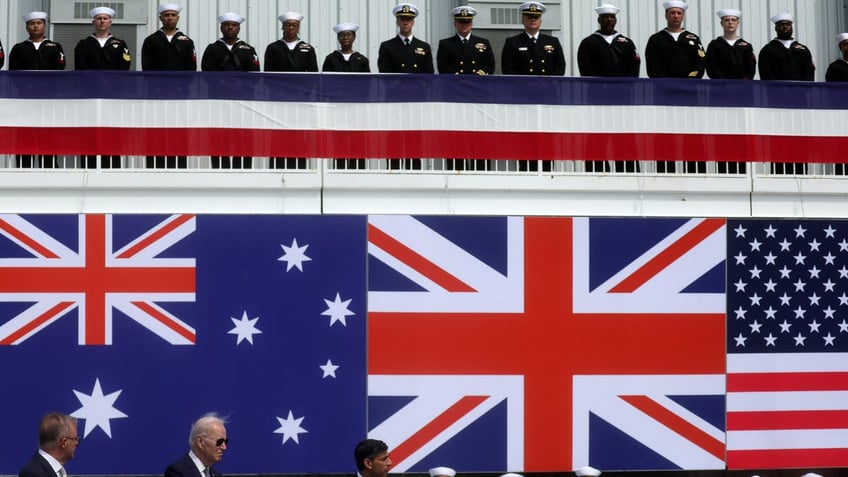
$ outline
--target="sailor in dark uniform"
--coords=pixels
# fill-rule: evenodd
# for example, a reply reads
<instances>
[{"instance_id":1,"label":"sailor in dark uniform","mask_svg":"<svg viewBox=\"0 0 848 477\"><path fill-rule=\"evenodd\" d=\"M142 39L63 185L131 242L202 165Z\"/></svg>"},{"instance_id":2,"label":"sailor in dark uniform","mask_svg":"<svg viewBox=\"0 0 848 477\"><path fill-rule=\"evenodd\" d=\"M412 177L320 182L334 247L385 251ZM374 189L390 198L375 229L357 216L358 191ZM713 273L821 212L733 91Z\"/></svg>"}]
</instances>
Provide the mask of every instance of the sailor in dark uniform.
<instances>
[{"instance_id":1,"label":"sailor in dark uniform","mask_svg":"<svg viewBox=\"0 0 848 477\"><path fill-rule=\"evenodd\" d=\"M418 38L413 36L413 28L419 11L416 6L408 3L402 3L395 6L392 11L398 28L398 34L394 37L381 43L378 54L378 71L382 73L417 73L430 74L434 73L433 57L430 45ZM421 159L413 158L406 158L402 159L388 159L388 169L400 169L402 164L407 169L419 170L422 166Z\"/></svg>"},{"instance_id":2,"label":"sailor in dark uniform","mask_svg":"<svg viewBox=\"0 0 848 477\"><path fill-rule=\"evenodd\" d=\"M398 35L381 43L378 55L378 70L382 73L434 73L433 58L430 45L414 36L412 31L419 11L416 6L408 3L403 3L393 7L393 14L396 18L396 23L399 30Z\"/></svg>"},{"instance_id":3,"label":"sailor in dark uniform","mask_svg":"<svg viewBox=\"0 0 848 477\"><path fill-rule=\"evenodd\" d=\"M347 72L366 73L370 72L370 62L368 58L353 49L353 45L356 38L356 33L359 29L359 25L352 23L340 23L333 27L333 31L337 34L337 38L339 43L339 49L331 53L326 57L322 67L322 72Z\"/></svg>"},{"instance_id":4,"label":"sailor in dark uniform","mask_svg":"<svg viewBox=\"0 0 848 477\"><path fill-rule=\"evenodd\" d=\"M838 46L842 54L842 58L831 63L828 68L826 74L826 82L848 82L848 33L841 33L837 38Z\"/></svg>"},{"instance_id":5,"label":"sailor in dark uniform","mask_svg":"<svg viewBox=\"0 0 848 477\"><path fill-rule=\"evenodd\" d=\"M0 68L2 68L5 62L5 53L3 50L2 44L0 41Z\"/></svg>"},{"instance_id":6,"label":"sailor in dark uniform","mask_svg":"<svg viewBox=\"0 0 848 477\"><path fill-rule=\"evenodd\" d=\"M318 72L317 58L313 46L299 38L301 20L305 17L298 12L287 12L277 18L282 22L283 38L268 45L265 54L265 71L272 72Z\"/></svg>"},{"instance_id":7,"label":"sailor in dark uniform","mask_svg":"<svg viewBox=\"0 0 848 477\"><path fill-rule=\"evenodd\" d=\"M448 38L439 41L437 55L437 65L439 74L471 74L486 75L494 73L495 67L494 53L489 40L472 34L473 19L477 12L474 8L466 6L453 8L452 12L456 34Z\"/></svg>"},{"instance_id":8,"label":"sailor in dark uniform","mask_svg":"<svg viewBox=\"0 0 848 477\"><path fill-rule=\"evenodd\" d=\"M62 45L45 38L47 14L41 11L33 11L23 17L29 37L28 39L13 46L9 55L9 70L65 70L65 59ZM26 155L18 155L15 160L18 168L29 168L38 167L38 159L40 159L42 168L55 168L55 156L49 155L40 156Z\"/></svg>"},{"instance_id":9,"label":"sailor in dark uniform","mask_svg":"<svg viewBox=\"0 0 848 477\"><path fill-rule=\"evenodd\" d=\"M675 78L702 78L705 70L705 53L700 38L692 32L685 30L682 26L688 5L682 1L665 1L663 6L667 23L666 28L654 34L650 37L645 50L648 76L652 78L670 77Z\"/></svg>"},{"instance_id":10,"label":"sailor in dark uniform","mask_svg":"<svg viewBox=\"0 0 848 477\"><path fill-rule=\"evenodd\" d=\"M305 16L297 12L289 11L277 17L282 23L283 38L275 41L268 45L265 52L264 60L265 64L264 71L269 72L318 72L317 57L314 47L299 37L301 22ZM268 166L273 169L305 169L309 166L307 159L302 157L270 157Z\"/></svg>"},{"instance_id":11,"label":"sailor in dark uniform","mask_svg":"<svg viewBox=\"0 0 848 477\"><path fill-rule=\"evenodd\" d=\"M244 16L231 12L222 14L218 18L222 37L213 43L209 44L204 51L201 62L201 71L236 71L247 72L260 70L260 64L255 48L239 38L241 25L245 20ZM252 168L252 158L239 156L211 156L211 165L213 169L223 168L228 169Z\"/></svg>"},{"instance_id":12,"label":"sailor in dark uniform","mask_svg":"<svg viewBox=\"0 0 848 477\"><path fill-rule=\"evenodd\" d=\"M713 79L753 79L756 72L756 58L751 44L738 36L738 29L742 13L739 9L722 9L717 12L723 31L723 35L711 41L707 48L706 65L707 74Z\"/></svg>"},{"instance_id":13,"label":"sailor in dark uniform","mask_svg":"<svg viewBox=\"0 0 848 477\"><path fill-rule=\"evenodd\" d=\"M788 13L780 13L771 17L771 20L774 24L777 37L765 45L760 51L759 66L760 80L769 80L814 81L815 67L809 48L793 39L793 31L794 17Z\"/></svg>"},{"instance_id":14,"label":"sailor in dark uniform","mask_svg":"<svg viewBox=\"0 0 848 477\"><path fill-rule=\"evenodd\" d=\"M150 35L143 41L141 54L142 70L147 71L197 71L197 60L195 46L193 40L177 28L182 8L179 4L167 3L159 6L157 10L162 27ZM146 168L178 168L182 169L187 167L187 156L146 156ZM183 88L182 84L175 84L174 88ZM156 90L151 92L156 94Z\"/></svg>"},{"instance_id":15,"label":"sailor in dark uniform","mask_svg":"<svg viewBox=\"0 0 848 477\"><path fill-rule=\"evenodd\" d=\"M542 21L542 15L547 9L545 5L539 2L529 1L519 6L525 31L517 35L506 39L502 53L502 69L504 74L515 75L541 75L564 76L566 68L566 63L562 46L557 38L540 32Z\"/></svg>"},{"instance_id":16,"label":"sailor in dark uniform","mask_svg":"<svg viewBox=\"0 0 848 477\"><path fill-rule=\"evenodd\" d=\"M130 70L131 57L127 43L123 40L115 37L111 33L112 19L116 13L112 8L103 6L93 8L89 12L95 32L77 42L74 52L74 70ZM116 155L101 155L101 168L121 168L121 157ZM81 166L85 168L97 168L97 155L92 155L80 156Z\"/></svg>"},{"instance_id":17,"label":"sailor in dark uniform","mask_svg":"<svg viewBox=\"0 0 848 477\"><path fill-rule=\"evenodd\" d=\"M598 22L600 29L582 40L578 49L578 65L581 76L614 77L639 77L641 59L636 46L633 41L616 30L617 18L620 8L610 4L604 4L594 9L598 16Z\"/></svg>"}]
</instances>

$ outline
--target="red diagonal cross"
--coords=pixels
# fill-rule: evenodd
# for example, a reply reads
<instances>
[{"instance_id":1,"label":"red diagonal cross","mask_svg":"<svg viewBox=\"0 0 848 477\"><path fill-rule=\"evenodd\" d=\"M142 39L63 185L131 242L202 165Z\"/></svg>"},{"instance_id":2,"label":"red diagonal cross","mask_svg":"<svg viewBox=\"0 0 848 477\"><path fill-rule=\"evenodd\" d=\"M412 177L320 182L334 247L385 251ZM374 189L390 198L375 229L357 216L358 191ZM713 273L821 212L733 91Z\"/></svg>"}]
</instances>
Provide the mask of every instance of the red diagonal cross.
<instances>
[{"instance_id":1,"label":"red diagonal cross","mask_svg":"<svg viewBox=\"0 0 848 477\"><path fill-rule=\"evenodd\" d=\"M476 375L523 375L525 388L525 471L571 471L572 399L572 377L576 375L631 374L712 374L724 372L724 316L720 314L582 314L572 312L572 220L565 218L525 218L525 305L523 313L442 313L369 313L369 374ZM433 342L449 352L433 353Z\"/></svg>"},{"instance_id":2,"label":"red diagonal cross","mask_svg":"<svg viewBox=\"0 0 848 477\"><path fill-rule=\"evenodd\" d=\"M83 267L26 267L0 268L0 293L83 293L85 297L85 345L102 345L106 343L106 293L195 293L195 269L191 267L110 267L106 265L106 258L110 251L106 250L106 236L105 215L85 215L85 243L80 245L80 252L86 259Z\"/></svg>"}]
</instances>

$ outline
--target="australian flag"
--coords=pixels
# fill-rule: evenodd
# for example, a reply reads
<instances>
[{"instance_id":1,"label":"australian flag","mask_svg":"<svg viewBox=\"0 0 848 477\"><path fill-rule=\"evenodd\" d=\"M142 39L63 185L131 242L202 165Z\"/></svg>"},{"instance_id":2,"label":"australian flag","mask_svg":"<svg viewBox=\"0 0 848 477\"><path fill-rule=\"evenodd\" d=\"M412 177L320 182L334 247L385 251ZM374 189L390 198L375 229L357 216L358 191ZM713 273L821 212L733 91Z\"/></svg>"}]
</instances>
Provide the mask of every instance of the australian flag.
<instances>
[{"instance_id":1,"label":"australian flag","mask_svg":"<svg viewBox=\"0 0 848 477\"><path fill-rule=\"evenodd\" d=\"M0 449L0 474L16 474L36 450L39 417L52 410L76 416L82 442L67 469L74 474L157 474L187 451L191 423L209 411L226 417L230 443L219 468L225 473L306 473L351 471L353 445L365 435L366 369L365 217L197 216L180 214L170 216L68 215L0 216L0 374L3 385L0 403L6 414L4 433L11 436Z\"/></svg>"}]
</instances>

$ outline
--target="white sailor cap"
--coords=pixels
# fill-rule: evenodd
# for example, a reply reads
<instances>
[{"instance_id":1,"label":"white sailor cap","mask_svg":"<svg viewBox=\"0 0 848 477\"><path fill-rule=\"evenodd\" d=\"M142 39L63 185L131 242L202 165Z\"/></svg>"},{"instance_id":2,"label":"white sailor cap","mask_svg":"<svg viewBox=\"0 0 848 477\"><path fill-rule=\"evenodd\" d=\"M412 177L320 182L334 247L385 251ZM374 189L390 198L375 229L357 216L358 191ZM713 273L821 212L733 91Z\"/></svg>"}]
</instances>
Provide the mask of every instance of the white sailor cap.
<instances>
[{"instance_id":1,"label":"white sailor cap","mask_svg":"<svg viewBox=\"0 0 848 477\"><path fill-rule=\"evenodd\" d=\"M116 12L111 8L104 6L100 6L102 7L98 7L92 8L89 12L89 16L93 19L99 15L106 15L113 19Z\"/></svg>"},{"instance_id":2,"label":"white sailor cap","mask_svg":"<svg viewBox=\"0 0 848 477\"><path fill-rule=\"evenodd\" d=\"M281 22L291 21L291 20L299 22L303 20L304 16L297 12L292 11L288 11L280 15L278 18Z\"/></svg>"},{"instance_id":3,"label":"white sailor cap","mask_svg":"<svg viewBox=\"0 0 848 477\"><path fill-rule=\"evenodd\" d=\"M516 473L504 473L506 474L502 474L498 477L524 477L520 474Z\"/></svg>"},{"instance_id":4,"label":"white sailor cap","mask_svg":"<svg viewBox=\"0 0 848 477\"><path fill-rule=\"evenodd\" d=\"M621 9L611 4L602 4L593 10L599 15L606 14L610 14L617 15Z\"/></svg>"},{"instance_id":5,"label":"white sailor cap","mask_svg":"<svg viewBox=\"0 0 848 477\"><path fill-rule=\"evenodd\" d=\"M671 8L679 8L685 11L685 10L689 8L687 3L683 1L671 0L672 1L667 1L662 4L662 5L665 11Z\"/></svg>"},{"instance_id":6,"label":"white sailor cap","mask_svg":"<svg viewBox=\"0 0 848 477\"><path fill-rule=\"evenodd\" d=\"M455 477L456 471L449 467L435 467L428 470L431 477L445 476L450 477Z\"/></svg>"},{"instance_id":7,"label":"white sailor cap","mask_svg":"<svg viewBox=\"0 0 848 477\"><path fill-rule=\"evenodd\" d=\"M173 11L177 13L177 14L181 13L182 9L181 5L173 3L166 3L159 6L157 10L158 14L161 14L166 11Z\"/></svg>"},{"instance_id":8,"label":"white sailor cap","mask_svg":"<svg viewBox=\"0 0 848 477\"><path fill-rule=\"evenodd\" d=\"M737 19L741 19L742 15L742 11L738 9L734 9L722 9L716 12L717 16L721 19L728 16L736 17Z\"/></svg>"},{"instance_id":9,"label":"white sailor cap","mask_svg":"<svg viewBox=\"0 0 848 477\"><path fill-rule=\"evenodd\" d=\"M333 32L337 34L347 31L353 32L357 32L359 28L360 28L358 24L346 22L344 23L339 23L333 27Z\"/></svg>"},{"instance_id":10,"label":"white sailor cap","mask_svg":"<svg viewBox=\"0 0 848 477\"><path fill-rule=\"evenodd\" d=\"M418 8L414 5L409 3L401 3L393 8L392 12L394 16L399 17L409 17L414 18L418 16L419 12Z\"/></svg>"},{"instance_id":11,"label":"white sailor cap","mask_svg":"<svg viewBox=\"0 0 848 477\"><path fill-rule=\"evenodd\" d=\"M547 8L543 3L534 1L529 1L522 4L518 7L522 14L540 15L546 12Z\"/></svg>"},{"instance_id":12,"label":"white sailor cap","mask_svg":"<svg viewBox=\"0 0 848 477\"><path fill-rule=\"evenodd\" d=\"M245 17L233 12L228 12L223 14L218 17L218 23L225 23L225 22L242 24L245 20Z\"/></svg>"},{"instance_id":13,"label":"white sailor cap","mask_svg":"<svg viewBox=\"0 0 848 477\"><path fill-rule=\"evenodd\" d=\"M33 11L23 16L24 23L34 20L45 20L46 22L47 17L47 13L42 11Z\"/></svg>"},{"instance_id":14,"label":"white sailor cap","mask_svg":"<svg viewBox=\"0 0 848 477\"><path fill-rule=\"evenodd\" d=\"M782 21L788 21L794 23L794 17L792 14L783 12L785 13L779 13L775 15L773 15L770 19L772 23L776 24Z\"/></svg>"},{"instance_id":15,"label":"white sailor cap","mask_svg":"<svg viewBox=\"0 0 848 477\"><path fill-rule=\"evenodd\" d=\"M474 16L478 14L477 10L472 7L468 6L462 6L454 8L450 11L452 15L455 20L472 20Z\"/></svg>"},{"instance_id":16,"label":"white sailor cap","mask_svg":"<svg viewBox=\"0 0 848 477\"><path fill-rule=\"evenodd\" d=\"M842 33L838 35L837 35L836 39L838 45L845 41L848 41L848 33Z\"/></svg>"},{"instance_id":17,"label":"white sailor cap","mask_svg":"<svg viewBox=\"0 0 848 477\"><path fill-rule=\"evenodd\" d=\"M597 469L590 466L584 466L574 470L575 475L578 477L598 477L601 475L601 471Z\"/></svg>"},{"instance_id":18,"label":"white sailor cap","mask_svg":"<svg viewBox=\"0 0 848 477\"><path fill-rule=\"evenodd\" d=\"M800 477L824 477L820 474L814 473L807 473L805 474L804 474Z\"/></svg>"}]
</instances>

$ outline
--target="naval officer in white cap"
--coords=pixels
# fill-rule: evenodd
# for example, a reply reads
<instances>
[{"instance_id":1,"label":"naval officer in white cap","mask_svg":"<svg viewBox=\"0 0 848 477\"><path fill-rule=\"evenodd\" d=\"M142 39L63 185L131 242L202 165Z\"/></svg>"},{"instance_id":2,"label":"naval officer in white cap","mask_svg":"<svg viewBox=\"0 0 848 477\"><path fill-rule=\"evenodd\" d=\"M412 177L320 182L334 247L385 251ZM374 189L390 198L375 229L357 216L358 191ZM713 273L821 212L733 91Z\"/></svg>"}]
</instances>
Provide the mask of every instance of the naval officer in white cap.
<instances>
[{"instance_id":1,"label":"naval officer in white cap","mask_svg":"<svg viewBox=\"0 0 848 477\"><path fill-rule=\"evenodd\" d=\"M620 10L617 6L610 4L604 4L594 9L600 29L582 40L578 49L578 65L581 76L612 77L639 77L641 59L636 46L633 41L616 30L617 16Z\"/></svg>"},{"instance_id":2,"label":"naval officer in white cap","mask_svg":"<svg viewBox=\"0 0 848 477\"><path fill-rule=\"evenodd\" d=\"M142 70L149 71L196 71L197 65L195 46L192 39L178 29L178 24L182 8L179 4L167 3L159 6L157 10L162 27L144 40L142 47Z\"/></svg>"},{"instance_id":3,"label":"naval officer in white cap","mask_svg":"<svg viewBox=\"0 0 848 477\"><path fill-rule=\"evenodd\" d=\"M702 78L705 70L705 53L699 36L683 28L685 13L688 8L687 2L674 0L663 2L667 27L652 35L649 39L645 52L648 76L652 78L664 77L681 78Z\"/></svg>"},{"instance_id":4,"label":"naval officer in white cap","mask_svg":"<svg viewBox=\"0 0 848 477\"><path fill-rule=\"evenodd\" d=\"M440 467L436 467L429 469L428 473L429 473L430 477L456 477L456 472L453 468L441 466Z\"/></svg>"},{"instance_id":5,"label":"naval officer in white cap","mask_svg":"<svg viewBox=\"0 0 848 477\"><path fill-rule=\"evenodd\" d=\"M742 12L737 9L720 9L716 14L720 20L720 24L723 30L723 35L711 41L707 48L706 67L707 73L711 79L743 79L752 80L756 72L756 59L752 45L739 36L738 31L742 16Z\"/></svg>"},{"instance_id":6,"label":"naval officer in white cap","mask_svg":"<svg viewBox=\"0 0 848 477\"><path fill-rule=\"evenodd\" d=\"M415 20L419 13L418 7L409 3L402 3L395 6L392 11L396 19L398 34L392 38L381 43L378 54L378 70L382 73L421 73L430 74L434 73L433 57L430 45L426 42L414 36L413 31Z\"/></svg>"},{"instance_id":7,"label":"naval officer in white cap","mask_svg":"<svg viewBox=\"0 0 848 477\"><path fill-rule=\"evenodd\" d=\"M602 472L594 467L588 466L584 466L574 470L576 477L600 477Z\"/></svg>"},{"instance_id":8,"label":"naval officer in white cap","mask_svg":"<svg viewBox=\"0 0 848 477\"><path fill-rule=\"evenodd\" d=\"M814 81L815 67L811 53L808 47L800 43L793 38L794 28L794 17L789 13L779 13L772 16L771 20L774 25L777 37L765 45L760 51L759 67L760 79L766 80Z\"/></svg>"},{"instance_id":9,"label":"naval officer in white cap","mask_svg":"<svg viewBox=\"0 0 848 477\"><path fill-rule=\"evenodd\" d=\"M506 39L502 52L502 69L504 74L519 75L539 75L564 76L566 69L566 63L562 46L556 37L541 33L542 17L547 8L542 2L530 1L521 4L518 8L522 16L523 32Z\"/></svg>"},{"instance_id":10,"label":"naval officer in white cap","mask_svg":"<svg viewBox=\"0 0 848 477\"><path fill-rule=\"evenodd\" d=\"M848 82L848 33L841 33L836 38L837 43L842 56L841 58L831 63L828 68L826 74L826 82Z\"/></svg>"},{"instance_id":11,"label":"naval officer in white cap","mask_svg":"<svg viewBox=\"0 0 848 477\"><path fill-rule=\"evenodd\" d=\"M89 15L92 19L92 24L94 28L94 33L79 41L75 48L74 55L74 70L130 70L131 57L127 43L123 40L115 37L111 33L112 20L116 11L108 7L103 6L93 8L89 11Z\"/></svg>"},{"instance_id":12,"label":"naval officer in white cap","mask_svg":"<svg viewBox=\"0 0 848 477\"><path fill-rule=\"evenodd\" d=\"M494 73L495 67L495 60L493 50L488 39L473 34L473 19L477 14L477 10L469 6L462 6L454 8L451 13L456 34L439 41L437 56L437 66L439 74L469 74L486 75Z\"/></svg>"},{"instance_id":13,"label":"naval officer in white cap","mask_svg":"<svg viewBox=\"0 0 848 477\"><path fill-rule=\"evenodd\" d=\"M289 11L278 17L282 24L283 38L273 42L267 46L264 59L265 65L264 70L271 72L318 72L317 56L314 47L300 38L300 27L304 16L297 12Z\"/></svg>"},{"instance_id":14,"label":"naval officer in white cap","mask_svg":"<svg viewBox=\"0 0 848 477\"><path fill-rule=\"evenodd\" d=\"M336 33L339 45L339 49L332 52L326 57L322 66L322 72L370 73L370 63L369 59L353 48L357 33L359 29L359 25L354 23L345 22L337 24L333 28L333 32Z\"/></svg>"}]
</instances>

